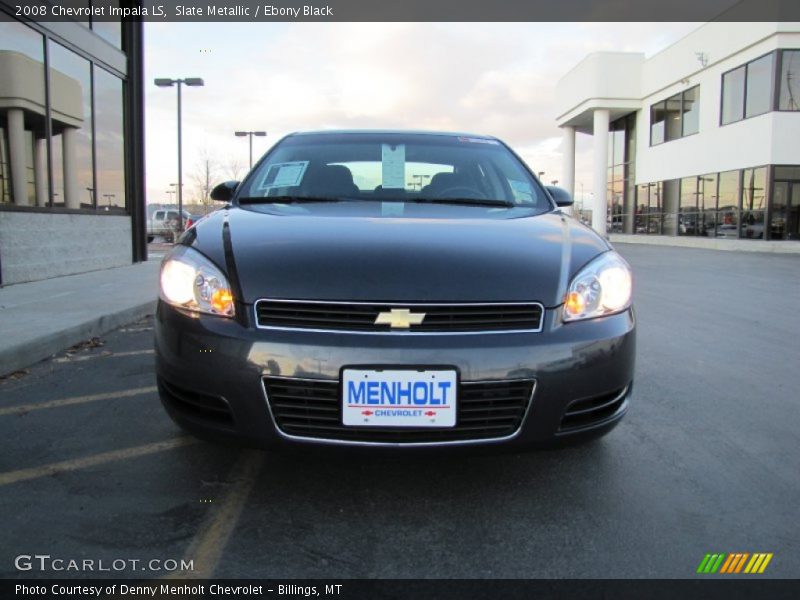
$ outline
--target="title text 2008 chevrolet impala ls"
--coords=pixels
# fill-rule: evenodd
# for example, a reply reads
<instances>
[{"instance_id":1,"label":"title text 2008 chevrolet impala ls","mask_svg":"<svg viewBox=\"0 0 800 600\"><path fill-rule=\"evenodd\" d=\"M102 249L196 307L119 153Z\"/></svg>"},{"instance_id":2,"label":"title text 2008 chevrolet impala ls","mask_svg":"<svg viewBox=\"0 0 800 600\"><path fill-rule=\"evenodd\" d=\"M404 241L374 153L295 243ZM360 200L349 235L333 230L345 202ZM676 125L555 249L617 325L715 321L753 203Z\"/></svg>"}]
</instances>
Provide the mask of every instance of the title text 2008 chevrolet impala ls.
<instances>
[{"instance_id":1,"label":"title text 2008 chevrolet impala ls","mask_svg":"<svg viewBox=\"0 0 800 600\"><path fill-rule=\"evenodd\" d=\"M276 144L241 183L221 183L211 196L229 203L187 231L162 264L156 326L157 374L161 399L171 417L184 428L200 435L227 436L264 447L279 443L409 447L500 443L519 447L546 445L562 439L602 435L616 425L627 409L634 374L635 330L629 266L601 237L559 209L572 201L563 189L545 188L507 146L495 138L465 134L371 131L293 133Z\"/></svg>"}]
</instances>

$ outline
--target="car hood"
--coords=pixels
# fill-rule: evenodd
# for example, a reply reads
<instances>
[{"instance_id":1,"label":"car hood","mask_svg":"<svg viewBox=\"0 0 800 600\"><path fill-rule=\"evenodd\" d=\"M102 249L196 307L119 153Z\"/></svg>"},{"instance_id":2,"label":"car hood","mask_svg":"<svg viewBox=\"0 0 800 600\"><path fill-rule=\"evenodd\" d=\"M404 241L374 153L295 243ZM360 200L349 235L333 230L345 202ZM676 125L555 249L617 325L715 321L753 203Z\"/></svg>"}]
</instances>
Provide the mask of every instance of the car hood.
<instances>
[{"instance_id":1,"label":"car hood","mask_svg":"<svg viewBox=\"0 0 800 600\"><path fill-rule=\"evenodd\" d=\"M259 298L399 302L540 302L549 308L561 304L571 277L592 258L609 249L609 245L589 228L558 212L515 218L485 218L485 212L472 208L453 211L452 219L442 215L441 206L435 216L393 218L349 214L337 216L279 215L232 207L219 211L187 232L181 242L202 252L226 272L230 271L230 256L226 257L223 230L227 227L243 302L250 304Z\"/></svg>"}]
</instances>

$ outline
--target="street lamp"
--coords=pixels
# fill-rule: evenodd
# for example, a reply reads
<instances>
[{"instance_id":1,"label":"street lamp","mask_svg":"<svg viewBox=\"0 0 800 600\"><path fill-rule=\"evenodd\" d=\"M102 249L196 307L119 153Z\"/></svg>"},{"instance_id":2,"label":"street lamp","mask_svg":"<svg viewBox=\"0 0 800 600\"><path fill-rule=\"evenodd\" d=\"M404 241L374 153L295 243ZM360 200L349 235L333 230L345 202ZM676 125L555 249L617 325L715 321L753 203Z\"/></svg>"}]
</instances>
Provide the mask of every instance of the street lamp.
<instances>
[{"instance_id":1,"label":"street lamp","mask_svg":"<svg viewBox=\"0 0 800 600\"><path fill-rule=\"evenodd\" d=\"M253 158L253 136L260 137L264 137L268 134L264 131L235 131L235 137L249 137L249 166L252 170Z\"/></svg>"},{"instance_id":2,"label":"street lamp","mask_svg":"<svg viewBox=\"0 0 800 600\"><path fill-rule=\"evenodd\" d=\"M545 172L543 171L541 171L537 173L538 177L540 180L544 178Z\"/></svg>"},{"instance_id":3,"label":"street lamp","mask_svg":"<svg viewBox=\"0 0 800 600\"><path fill-rule=\"evenodd\" d=\"M555 186L558 184L558 180L552 180L551 183L554 187Z\"/></svg>"},{"instance_id":4,"label":"street lamp","mask_svg":"<svg viewBox=\"0 0 800 600\"><path fill-rule=\"evenodd\" d=\"M178 208L179 232L183 232L182 195L182 150L181 87L182 84L198 87L204 85L203 78L187 78L181 79L157 78L153 81L157 87L171 87L177 83L177 100L178 156L178 181L177 188Z\"/></svg>"}]
</instances>

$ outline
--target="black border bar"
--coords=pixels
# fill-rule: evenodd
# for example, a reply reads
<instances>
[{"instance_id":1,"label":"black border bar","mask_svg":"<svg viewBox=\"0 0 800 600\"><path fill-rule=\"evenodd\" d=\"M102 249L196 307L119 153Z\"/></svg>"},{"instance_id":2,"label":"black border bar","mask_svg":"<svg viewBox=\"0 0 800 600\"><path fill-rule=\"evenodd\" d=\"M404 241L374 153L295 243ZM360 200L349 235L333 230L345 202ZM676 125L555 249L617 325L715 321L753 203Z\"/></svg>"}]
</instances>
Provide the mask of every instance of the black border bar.
<instances>
[{"instance_id":1,"label":"black border bar","mask_svg":"<svg viewBox=\"0 0 800 600\"><path fill-rule=\"evenodd\" d=\"M696 598L711 599L793 600L800 597L800 579L764 579L752 576L710 577L700 576L696 579L666 580L532 580L514 579L492 580L390 579L356 580L347 579L313 580L140 580L122 579L18 580L4 579L0 585L0 596L5 600L15 598L32 598L54 600L72 600L88 598L141 600L145 599L196 598L250 600L268 598L294 599L319 598L330 600L352 600L366 598L373 600L490 600L609 599L688 600ZM123 586L130 588L146 587L155 593L126 593ZM90 592L99 588L100 594Z\"/></svg>"},{"instance_id":2,"label":"black border bar","mask_svg":"<svg viewBox=\"0 0 800 600\"><path fill-rule=\"evenodd\" d=\"M733 22L777 22L800 21L800 3L796 0L486 0L403 0L394 2L369 0L171 0L15 0L0 0L8 12L17 18L38 21L105 21L120 20L120 13L111 14L111 6L124 10L124 20L140 19L146 22L643 22L705 22L710 21ZM0 19L9 18L0 12Z\"/></svg>"}]
</instances>

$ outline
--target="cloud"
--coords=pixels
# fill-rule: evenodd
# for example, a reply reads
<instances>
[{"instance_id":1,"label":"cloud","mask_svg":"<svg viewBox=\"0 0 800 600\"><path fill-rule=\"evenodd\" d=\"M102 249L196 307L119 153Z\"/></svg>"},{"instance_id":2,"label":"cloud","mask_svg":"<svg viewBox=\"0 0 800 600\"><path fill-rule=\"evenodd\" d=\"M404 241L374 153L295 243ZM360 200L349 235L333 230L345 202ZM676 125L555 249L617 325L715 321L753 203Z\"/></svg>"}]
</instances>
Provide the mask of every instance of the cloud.
<instances>
[{"instance_id":1,"label":"cloud","mask_svg":"<svg viewBox=\"0 0 800 600\"><path fill-rule=\"evenodd\" d=\"M247 160L247 142L233 136L234 129L267 129L270 138L254 141L257 155L287 132L322 128L397 128L455 130L497 135L516 148L535 170L560 178L560 133L555 123L554 91L557 80L589 52L601 49L653 52L692 29L692 24L592 23L571 24L497 23L371 23L223 24L146 25L146 72L148 81L157 76L202 76L207 87L184 89L184 173L188 172L204 151L223 163L235 157ZM164 190L176 180L175 91L148 86L146 100L148 176L148 201L164 201ZM579 140L577 178L586 177L592 166L583 164L586 141Z\"/></svg>"}]
</instances>

